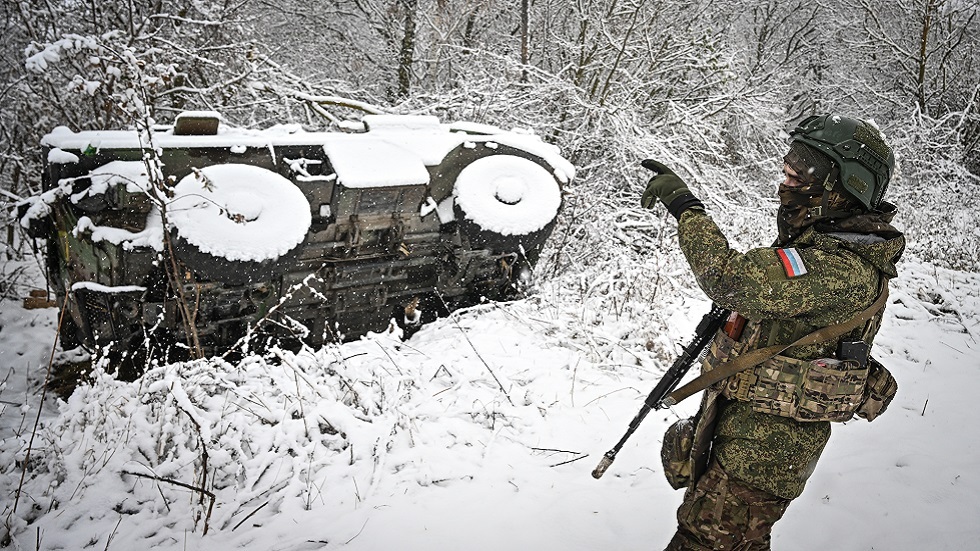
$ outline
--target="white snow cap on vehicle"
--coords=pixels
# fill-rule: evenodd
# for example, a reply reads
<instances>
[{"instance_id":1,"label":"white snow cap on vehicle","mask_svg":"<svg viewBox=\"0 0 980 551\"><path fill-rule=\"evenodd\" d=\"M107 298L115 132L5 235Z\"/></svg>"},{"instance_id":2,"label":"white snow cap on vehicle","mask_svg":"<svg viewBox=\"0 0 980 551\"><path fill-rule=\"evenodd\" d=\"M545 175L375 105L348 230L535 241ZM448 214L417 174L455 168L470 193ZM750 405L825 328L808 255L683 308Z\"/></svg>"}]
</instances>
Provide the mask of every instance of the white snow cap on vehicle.
<instances>
[{"instance_id":1,"label":"white snow cap on vehicle","mask_svg":"<svg viewBox=\"0 0 980 551\"><path fill-rule=\"evenodd\" d=\"M183 178L174 188L175 196L168 207L168 220L183 238L207 254L235 261L255 261L274 260L296 247L304 240L311 223L310 206L303 193L289 180L269 170L251 165L235 164L221 164L205 167Z\"/></svg>"},{"instance_id":2,"label":"white snow cap on vehicle","mask_svg":"<svg viewBox=\"0 0 980 551\"><path fill-rule=\"evenodd\" d=\"M103 194L111 187L118 185L124 185L129 193L149 192L150 184L145 163L141 161L112 161L94 169L90 173L91 186L72 196L72 201L76 203L84 197Z\"/></svg>"},{"instance_id":3,"label":"white snow cap on vehicle","mask_svg":"<svg viewBox=\"0 0 980 551\"><path fill-rule=\"evenodd\" d=\"M542 229L555 218L561 203L560 188L552 174L540 165L527 159L511 155L492 155L474 161L460 172L454 190L457 205L463 210L467 217L483 229L505 235L522 235Z\"/></svg>"},{"instance_id":4,"label":"white snow cap on vehicle","mask_svg":"<svg viewBox=\"0 0 980 551\"><path fill-rule=\"evenodd\" d=\"M77 155L65 151L59 148L52 148L49 152L47 158L48 163L55 164L73 164L78 163L80 159Z\"/></svg>"},{"instance_id":5,"label":"white snow cap on vehicle","mask_svg":"<svg viewBox=\"0 0 980 551\"><path fill-rule=\"evenodd\" d=\"M368 135L354 135L345 140L330 140L325 143L324 150L332 163L339 183L349 188L362 188L386 186L421 185L429 182L429 174L423 161L411 151L387 140L376 139Z\"/></svg>"},{"instance_id":6,"label":"white snow cap on vehicle","mask_svg":"<svg viewBox=\"0 0 980 551\"><path fill-rule=\"evenodd\" d=\"M338 174L338 179L348 187L395 185L415 185L428 183L428 173L423 174L424 167L438 165L451 151L464 144L490 143L519 149L541 158L553 167L555 177L564 183L571 181L575 173L574 166L560 155L558 148L526 130L506 131L494 126L464 122L439 125L437 117L400 115L367 115L357 128L368 130L362 134L331 132L306 132L296 125L271 127L264 131L220 126L216 135L177 135L171 129L154 133L154 145L159 148L226 147L236 153L242 153L248 148L271 148L275 146L322 144ZM141 148L145 146L139 133L132 130L87 131L76 133L64 126L56 128L42 138L42 145L68 150ZM212 112L185 112L180 116L210 116ZM363 161L372 166L364 169Z\"/></svg>"}]
</instances>

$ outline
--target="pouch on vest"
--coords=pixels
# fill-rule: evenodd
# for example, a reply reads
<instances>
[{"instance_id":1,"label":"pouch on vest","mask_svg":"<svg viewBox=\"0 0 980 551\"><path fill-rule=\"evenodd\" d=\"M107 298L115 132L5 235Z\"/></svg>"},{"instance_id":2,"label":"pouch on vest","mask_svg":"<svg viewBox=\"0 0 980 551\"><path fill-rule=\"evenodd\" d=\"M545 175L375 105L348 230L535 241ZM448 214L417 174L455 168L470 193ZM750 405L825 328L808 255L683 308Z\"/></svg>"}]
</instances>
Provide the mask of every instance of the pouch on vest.
<instances>
[{"instance_id":1,"label":"pouch on vest","mask_svg":"<svg viewBox=\"0 0 980 551\"><path fill-rule=\"evenodd\" d=\"M775 356L749 371L736 374L726 389L726 396L750 402L754 411L792 418L798 421L831 421L840 422L850 420L865 399L866 381L868 370L853 360L844 361L832 358L821 358L807 361L781 356Z\"/></svg>"},{"instance_id":2,"label":"pouch on vest","mask_svg":"<svg viewBox=\"0 0 980 551\"><path fill-rule=\"evenodd\" d=\"M668 428L664 435L661 456L665 475L672 488L677 489L685 488L691 484L693 466L692 453L695 429L695 418L679 419Z\"/></svg>"},{"instance_id":3,"label":"pouch on vest","mask_svg":"<svg viewBox=\"0 0 980 551\"><path fill-rule=\"evenodd\" d=\"M845 421L851 419L864 400L868 370L855 361L826 358L811 361L803 383L803 392L799 402L798 420L812 420Z\"/></svg>"},{"instance_id":4,"label":"pouch on vest","mask_svg":"<svg viewBox=\"0 0 980 551\"><path fill-rule=\"evenodd\" d=\"M898 388L897 382L887 368L871 356L869 362L869 373L862 403L856 412L859 416L871 422L884 412L895 396Z\"/></svg>"}]
</instances>

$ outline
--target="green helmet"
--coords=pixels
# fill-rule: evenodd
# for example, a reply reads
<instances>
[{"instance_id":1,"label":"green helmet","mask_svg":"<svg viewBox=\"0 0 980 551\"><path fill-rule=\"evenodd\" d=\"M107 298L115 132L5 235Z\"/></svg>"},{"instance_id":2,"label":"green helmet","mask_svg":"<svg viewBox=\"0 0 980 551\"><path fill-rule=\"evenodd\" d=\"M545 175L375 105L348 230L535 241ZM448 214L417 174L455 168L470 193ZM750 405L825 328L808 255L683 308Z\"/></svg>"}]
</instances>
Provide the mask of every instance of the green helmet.
<instances>
[{"instance_id":1,"label":"green helmet","mask_svg":"<svg viewBox=\"0 0 980 551\"><path fill-rule=\"evenodd\" d=\"M806 118L790 133L792 141L799 141L814 147L832 159L841 171L838 180L843 187L869 210L876 210L883 198L895 166L893 151L885 142L879 130L867 122L857 119L836 115L825 114Z\"/></svg>"}]
</instances>

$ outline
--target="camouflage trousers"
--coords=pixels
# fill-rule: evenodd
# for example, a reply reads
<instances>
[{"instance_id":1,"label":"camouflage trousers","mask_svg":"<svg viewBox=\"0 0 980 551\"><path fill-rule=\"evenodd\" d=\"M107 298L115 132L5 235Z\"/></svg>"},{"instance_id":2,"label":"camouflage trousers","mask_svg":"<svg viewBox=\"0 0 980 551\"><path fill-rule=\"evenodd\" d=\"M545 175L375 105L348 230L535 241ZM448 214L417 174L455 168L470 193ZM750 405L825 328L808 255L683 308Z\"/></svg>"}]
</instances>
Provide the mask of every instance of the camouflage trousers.
<instances>
[{"instance_id":1,"label":"camouflage trousers","mask_svg":"<svg viewBox=\"0 0 980 551\"><path fill-rule=\"evenodd\" d=\"M791 419L753 411L748 403L721 399L719 403L717 418L712 429L711 460L705 472L699 476L693 488L689 488L678 511L678 530L666 551L769 551L772 526L781 518L790 502L801 494L830 436L830 422L803 423Z\"/></svg>"},{"instance_id":2,"label":"camouflage trousers","mask_svg":"<svg viewBox=\"0 0 980 551\"><path fill-rule=\"evenodd\" d=\"M678 530L664 551L769 551L771 531L776 521L780 519L791 501L747 485L729 477L716 460L700 478L692 491L687 492L684 501L678 510Z\"/></svg>"}]
</instances>

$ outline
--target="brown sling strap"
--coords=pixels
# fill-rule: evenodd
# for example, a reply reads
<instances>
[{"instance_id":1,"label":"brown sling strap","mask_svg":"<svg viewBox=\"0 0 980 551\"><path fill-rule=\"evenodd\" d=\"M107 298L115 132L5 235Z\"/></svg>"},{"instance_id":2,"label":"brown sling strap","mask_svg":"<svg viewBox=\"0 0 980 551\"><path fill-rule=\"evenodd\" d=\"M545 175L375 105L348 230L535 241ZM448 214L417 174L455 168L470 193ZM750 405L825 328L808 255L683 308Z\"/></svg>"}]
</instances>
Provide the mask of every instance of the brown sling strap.
<instances>
[{"instance_id":1,"label":"brown sling strap","mask_svg":"<svg viewBox=\"0 0 980 551\"><path fill-rule=\"evenodd\" d=\"M789 345L776 345L753 350L737 357L713 370L705 372L673 392L662 401L663 407L669 407L712 385L737 373L760 364L790 348L815 344L835 339L855 329L869 320L885 306L888 295L887 284L873 304L846 322L822 328L802 337Z\"/></svg>"}]
</instances>

